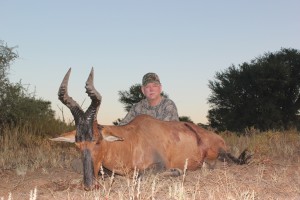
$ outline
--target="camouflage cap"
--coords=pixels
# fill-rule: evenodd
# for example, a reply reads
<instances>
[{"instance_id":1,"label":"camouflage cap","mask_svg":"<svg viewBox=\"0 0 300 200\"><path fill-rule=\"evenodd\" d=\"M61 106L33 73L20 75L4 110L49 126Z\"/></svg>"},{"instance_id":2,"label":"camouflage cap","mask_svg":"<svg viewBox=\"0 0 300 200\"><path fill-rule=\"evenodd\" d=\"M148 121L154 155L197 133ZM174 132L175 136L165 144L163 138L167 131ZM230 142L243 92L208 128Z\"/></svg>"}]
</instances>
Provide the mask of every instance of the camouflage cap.
<instances>
[{"instance_id":1,"label":"camouflage cap","mask_svg":"<svg viewBox=\"0 0 300 200\"><path fill-rule=\"evenodd\" d=\"M149 83L156 83L161 84L160 81L160 80L157 74L155 73L148 73L144 75L142 81L142 85L145 86Z\"/></svg>"}]
</instances>

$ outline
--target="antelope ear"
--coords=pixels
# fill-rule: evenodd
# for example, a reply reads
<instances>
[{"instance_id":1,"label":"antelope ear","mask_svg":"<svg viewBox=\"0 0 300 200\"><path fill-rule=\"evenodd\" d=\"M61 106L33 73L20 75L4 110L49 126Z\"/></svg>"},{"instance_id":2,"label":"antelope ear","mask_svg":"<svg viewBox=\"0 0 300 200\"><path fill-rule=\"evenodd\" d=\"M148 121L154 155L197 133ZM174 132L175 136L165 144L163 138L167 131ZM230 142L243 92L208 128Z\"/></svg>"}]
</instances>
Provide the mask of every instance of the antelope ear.
<instances>
[{"instance_id":1,"label":"antelope ear","mask_svg":"<svg viewBox=\"0 0 300 200\"><path fill-rule=\"evenodd\" d=\"M64 133L60 136L55 138L49 139L52 141L67 142L71 143L75 143L75 140L76 130L70 132Z\"/></svg>"},{"instance_id":2,"label":"antelope ear","mask_svg":"<svg viewBox=\"0 0 300 200\"><path fill-rule=\"evenodd\" d=\"M103 135L102 135L104 140L110 142L119 141L123 141L124 139L118 136L116 136L112 133L109 131L103 131Z\"/></svg>"}]
</instances>

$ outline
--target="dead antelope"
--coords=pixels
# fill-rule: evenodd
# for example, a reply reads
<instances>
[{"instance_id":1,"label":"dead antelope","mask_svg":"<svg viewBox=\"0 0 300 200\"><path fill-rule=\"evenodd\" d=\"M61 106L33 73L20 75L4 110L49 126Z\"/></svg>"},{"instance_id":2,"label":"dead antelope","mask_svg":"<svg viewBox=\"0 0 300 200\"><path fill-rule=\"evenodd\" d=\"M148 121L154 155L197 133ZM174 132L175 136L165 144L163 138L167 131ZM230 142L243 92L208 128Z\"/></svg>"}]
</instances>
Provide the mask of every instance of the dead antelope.
<instances>
[{"instance_id":1,"label":"dead antelope","mask_svg":"<svg viewBox=\"0 0 300 200\"><path fill-rule=\"evenodd\" d=\"M174 175L179 175L183 169L187 160L187 170L195 170L202 166L204 160L215 160L220 156L224 159L231 160L235 163L240 164L245 164L250 157L246 155L245 150L238 159L228 153L224 140L218 135L191 123L181 122L168 122L158 120L146 115L140 115L127 125L121 126L98 125L95 119L101 102L102 97L94 87L93 79L94 73L92 68L86 84L86 92L91 99L91 103L85 113L81 108L68 94L68 82L71 70L70 68L63 80L59 89L58 95L61 102L69 108L75 120L76 130L51 140L58 141L75 142L76 146L81 150L82 154L84 185L86 190L90 190L94 185L94 181L97 177L101 166L120 175L124 175L132 173L135 169L142 171L150 168L162 171L167 170Z\"/></svg>"}]
</instances>

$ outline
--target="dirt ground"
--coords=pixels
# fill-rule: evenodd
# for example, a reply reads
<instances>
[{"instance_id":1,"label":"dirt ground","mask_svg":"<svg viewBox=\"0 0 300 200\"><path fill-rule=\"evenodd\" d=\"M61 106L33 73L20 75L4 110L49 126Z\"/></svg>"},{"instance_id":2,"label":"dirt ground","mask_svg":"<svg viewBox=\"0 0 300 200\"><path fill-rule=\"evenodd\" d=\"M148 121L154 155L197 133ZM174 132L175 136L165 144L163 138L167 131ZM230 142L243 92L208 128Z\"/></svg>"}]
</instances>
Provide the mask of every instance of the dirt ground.
<instances>
[{"instance_id":1,"label":"dirt ground","mask_svg":"<svg viewBox=\"0 0 300 200\"><path fill-rule=\"evenodd\" d=\"M47 169L40 169L32 171L28 170L24 173L13 171L0 171L0 200L13 199L119 199L289 199L296 200L300 199L300 166L298 161L294 163L275 162L267 159L241 166L232 165L228 166L222 163L214 170L202 169L192 172L187 172L186 176L176 177L161 177L157 175L150 174L146 175L141 179L133 179L117 176L107 178L99 181L99 187L92 191L87 192L82 189L82 175L74 172L70 169L57 168Z\"/></svg>"}]
</instances>

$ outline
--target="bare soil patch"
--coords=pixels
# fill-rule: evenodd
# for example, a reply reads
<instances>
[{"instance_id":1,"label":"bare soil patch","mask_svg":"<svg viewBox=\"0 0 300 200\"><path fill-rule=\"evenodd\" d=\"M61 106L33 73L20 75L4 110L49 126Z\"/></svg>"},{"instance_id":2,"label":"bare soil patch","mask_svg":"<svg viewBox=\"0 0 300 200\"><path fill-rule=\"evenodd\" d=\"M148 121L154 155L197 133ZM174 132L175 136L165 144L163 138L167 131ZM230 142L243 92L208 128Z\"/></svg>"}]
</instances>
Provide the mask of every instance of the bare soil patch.
<instances>
[{"instance_id":1,"label":"bare soil patch","mask_svg":"<svg viewBox=\"0 0 300 200\"><path fill-rule=\"evenodd\" d=\"M300 168L299 159L293 163L274 161L270 159L256 159L248 165L240 166L233 165L227 166L220 162L214 170L202 169L192 172L187 172L186 176L176 177L160 177L159 175L147 174L141 179L137 178L128 178L119 176L109 177L103 180L99 178L99 188L93 190L88 192L83 190L82 185L82 175L74 172L68 168L56 168L46 169L42 168L30 172L29 169L24 175L17 175L16 171L8 170L2 170L0 176L0 199L28 199L32 198L41 199L123 199L296 199L300 199Z\"/></svg>"}]
</instances>

